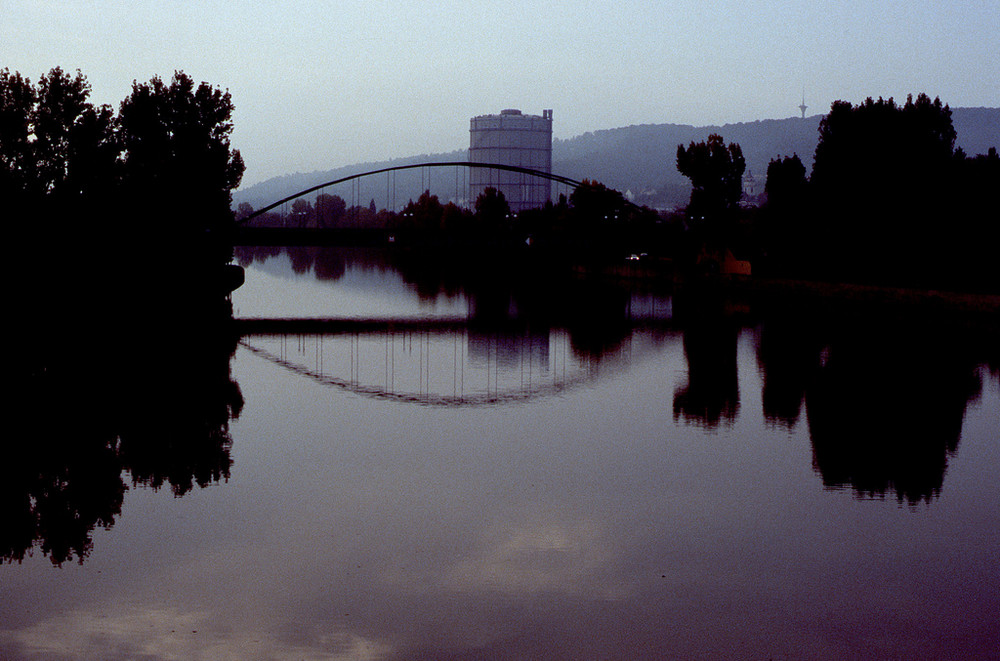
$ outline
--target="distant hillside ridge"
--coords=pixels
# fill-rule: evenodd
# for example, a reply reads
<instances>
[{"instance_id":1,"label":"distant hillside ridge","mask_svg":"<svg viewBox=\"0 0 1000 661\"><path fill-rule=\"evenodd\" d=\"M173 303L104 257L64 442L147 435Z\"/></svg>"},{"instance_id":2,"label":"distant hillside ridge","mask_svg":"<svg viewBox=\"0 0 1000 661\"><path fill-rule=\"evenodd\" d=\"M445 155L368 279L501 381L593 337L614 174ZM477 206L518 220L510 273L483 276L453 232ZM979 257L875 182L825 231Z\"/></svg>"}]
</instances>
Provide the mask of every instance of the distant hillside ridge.
<instances>
[{"instance_id":1,"label":"distant hillside ridge","mask_svg":"<svg viewBox=\"0 0 1000 661\"><path fill-rule=\"evenodd\" d=\"M713 133L720 134L727 143L739 143L747 162L747 170L763 179L770 159L796 153L810 169L817 140L821 114L809 117L701 127L670 124L633 126L589 133L567 140L555 142L553 146L553 168L568 177L596 179L623 192L630 192L638 202L660 207L686 204L690 191L689 181L676 170L677 146L705 140Z\"/></svg>"},{"instance_id":2,"label":"distant hillside ridge","mask_svg":"<svg viewBox=\"0 0 1000 661\"><path fill-rule=\"evenodd\" d=\"M596 180L621 191L630 193L636 202L660 208L686 205L690 192L689 181L676 170L676 146L704 140L712 133L721 134L726 142L740 143L747 163L747 170L763 182L770 160L797 153L810 172L823 115L700 127L674 124L648 124L593 131L572 138L553 140L553 172L570 178ZM344 166L333 170L291 174L270 179L234 193L234 206L245 201L257 208L309 187L356 173L405 164L467 160L466 149L451 152L414 156L387 161ZM373 199L380 208L392 197L398 208L428 187L444 201L451 199L465 203L454 175L414 170L397 174L393 179L374 177L367 178L352 193L357 200L348 199L343 192L337 191L350 204L366 205ZM991 146L1000 149L1000 108L952 108L952 119L957 135L956 146L970 155L985 154Z\"/></svg>"}]
</instances>

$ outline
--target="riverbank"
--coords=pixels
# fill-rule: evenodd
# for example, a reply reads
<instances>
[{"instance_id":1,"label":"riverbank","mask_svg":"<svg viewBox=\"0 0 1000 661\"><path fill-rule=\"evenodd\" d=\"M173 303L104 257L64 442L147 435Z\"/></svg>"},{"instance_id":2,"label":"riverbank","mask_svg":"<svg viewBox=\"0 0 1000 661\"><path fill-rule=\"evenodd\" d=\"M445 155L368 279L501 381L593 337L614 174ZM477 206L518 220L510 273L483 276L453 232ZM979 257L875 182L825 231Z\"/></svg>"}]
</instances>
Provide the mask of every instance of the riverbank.
<instances>
[{"instance_id":1,"label":"riverbank","mask_svg":"<svg viewBox=\"0 0 1000 661\"><path fill-rule=\"evenodd\" d=\"M928 290L865 285L771 278L751 278L727 282L724 286L736 291L760 294L788 295L798 297L807 297L819 300L858 303L868 305L891 306L920 306L924 309L992 315L1000 315L1000 295Z\"/></svg>"},{"instance_id":2,"label":"riverbank","mask_svg":"<svg viewBox=\"0 0 1000 661\"><path fill-rule=\"evenodd\" d=\"M639 261L596 269L579 266L574 268L574 273L581 277L595 277L612 280L667 286L677 292L721 291L736 294L771 295L798 297L829 301L857 303L869 305L917 306L943 311L1000 315L1000 294L960 292L943 290L894 287L782 278L747 276L712 276L693 278L678 277L670 260Z\"/></svg>"}]
</instances>

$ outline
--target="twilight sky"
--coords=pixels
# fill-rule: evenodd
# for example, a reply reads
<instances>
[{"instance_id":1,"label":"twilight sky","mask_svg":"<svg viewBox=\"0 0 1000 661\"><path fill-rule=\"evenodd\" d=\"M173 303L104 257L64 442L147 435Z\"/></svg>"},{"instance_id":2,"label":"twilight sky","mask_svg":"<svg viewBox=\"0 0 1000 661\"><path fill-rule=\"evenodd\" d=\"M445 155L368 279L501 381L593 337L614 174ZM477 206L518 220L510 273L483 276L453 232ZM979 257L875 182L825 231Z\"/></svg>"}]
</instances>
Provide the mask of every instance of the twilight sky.
<instances>
[{"instance_id":1,"label":"twilight sky","mask_svg":"<svg viewBox=\"0 0 1000 661\"><path fill-rule=\"evenodd\" d=\"M535 114L553 108L555 138L569 138L587 131L646 123L720 124L797 115L803 92L811 115L828 110L830 102L925 92L955 107L1000 105L1000 0L641 0L459 1L339 0L335 2L284 0L0 0L0 65L36 79L54 66L82 70L93 86L92 101L116 105L129 93L132 81L181 71L231 91L236 107L233 141L247 162L244 186L287 172L323 170L356 163L466 148L470 117L512 107Z\"/></svg>"}]
</instances>

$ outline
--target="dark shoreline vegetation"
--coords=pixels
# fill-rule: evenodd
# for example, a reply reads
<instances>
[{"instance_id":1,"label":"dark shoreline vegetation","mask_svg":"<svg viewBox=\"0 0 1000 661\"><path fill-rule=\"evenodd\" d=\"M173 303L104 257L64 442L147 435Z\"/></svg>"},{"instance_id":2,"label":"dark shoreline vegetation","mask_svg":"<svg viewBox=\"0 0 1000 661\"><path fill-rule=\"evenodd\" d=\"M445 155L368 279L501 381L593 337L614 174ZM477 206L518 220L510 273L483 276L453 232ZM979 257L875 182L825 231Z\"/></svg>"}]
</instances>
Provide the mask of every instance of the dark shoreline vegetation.
<instances>
[{"instance_id":1,"label":"dark shoreline vegetation","mask_svg":"<svg viewBox=\"0 0 1000 661\"><path fill-rule=\"evenodd\" d=\"M592 273L618 269L629 256L641 262L646 275L684 283L750 278L759 284L797 281L817 283L811 290L844 293L846 286L1000 295L1000 270L995 265L1000 226L995 190L1000 189L1000 159L995 148L973 158L957 149L949 107L922 94L900 106L891 99L868 100L857 106L838 100L821 122L811 177L796 154L771 160L763 206L751 206L740 188L746 165L741 147L716 135L677 149L677 169L692 182L691 200L685 210L667 215L629 202L620 192L590 180L544 208L512 214L501 192L489 188L469 210L440 200L428 190L397 213L370 204L349 207L337 194L295 199L284 214L271 212L254 218L245 230L240 220L254 212L245 202L232 212L232 194L243 176L243 160L230 143L233 104L229 94L177 71L169 83L157 77L134 86L118 110L89 103L90 85L79 70L74 77L56 67L34 84L17 73L0 69L0 191L13 218L36 219L12 226L12 244L47 245L43 304L32 310L85 308L86 291L119 298L108 307L142 312L143 291L150 288L170 293L178 312L214 308L225 317L225 295L232 274L225 269L243 230L262 242L262 228L303 233L284 242L395 243L394 249L430 250L438 258L462 260L462 254L508 250L508 259L545 261ZM158 284L157 263L179 255L187 261L186 278ZM38 257L19 252L14 270L37 267ZM39 297L25 296L29 308Z\"/></svg>"},{"instance_id":2,"label":"dark shoreline vegetation","mask_svg":"<svg viewBox=\"0 0 1000 661\"><path fill-rule=\"evenodd\" d=\"M677 269L674 259L627 252L630 247L649 244L623 241L615 248L589 246L589 250L569 250L525 245L523 237L514 237L502 246L494 240L474 240L371 229L251 228L237 231L235 238L237 264L245 265L253 261L255 255L265 257L286 250L293 255L302 250L344 249L348 251L357 248L384 250L395 261L450 262L470 274L475 270L491 264L514 265L530 270L544 264L545 277L570 274L579 277L617 281L639 287L655 287L663 291L721 290L737 295L755 293L761 295L809 297L818 299L900 307L924 306L929 311L989 315L1000 314L1000 293L868 284L773 276L735 276L723 274L703 274L686 278ZM621 254L631 254L632 258L621 259ZM591 259L583 260L581 255L590 255Z\"/></svg>"},{"instance_id":3,"label":"dark shoreline vegetation","mask_svg":"<svg viewBox=\"0 0 1000 661\"><path fill-rule=\"evenodd\" d=\"M8 242L20 248L8 260L11 273L38 273L40 280L33 290L18 292L21 319L53 316L81 321L113 316L119 322L155 316L161 320L178 320L187 314L224 315L226 266L233 256L227 233L232 224L231 193L240 183L245 166L239 152L230 145L233 105L229 94L177 71L169 82L156 77L145 83L133 82L131 94L115 109L90 103L90 85L79 70L73 76L57 67L34 83L19 74L0 69L0 192L9 222ZM176 258L183 259L189 267L166 281L157 264ZM172 310L168 314L147 307L147 302L164 294Z\"/></svg>"}]
</instances>

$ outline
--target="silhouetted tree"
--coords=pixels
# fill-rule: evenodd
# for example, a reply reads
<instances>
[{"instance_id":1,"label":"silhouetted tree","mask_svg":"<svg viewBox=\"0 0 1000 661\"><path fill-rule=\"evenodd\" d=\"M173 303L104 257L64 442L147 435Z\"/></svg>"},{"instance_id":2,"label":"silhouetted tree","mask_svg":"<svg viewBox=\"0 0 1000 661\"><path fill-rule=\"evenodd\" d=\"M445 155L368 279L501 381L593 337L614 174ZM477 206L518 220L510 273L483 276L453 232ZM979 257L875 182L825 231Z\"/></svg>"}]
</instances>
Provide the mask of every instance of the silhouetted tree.
<instances>
[{"instance_id":1,"label":"silhouetted tree","mask_svg":"<svg viewBox=\"0 0 1000 661\"><path fill-rule=\"evenodd\" d=\"M805 167L797 155L771 160L768 167L765 189L767 202L763 211L759 237L766 267L772 273L787 274L791 269L800 271L808 255L801 249L804 240L805 227L813 220L807 215L808 183Z\"/></svg>"},{"instance_id":2,"label":"silhouetted tree","mask_svg":"<svg viewBox=\"0 0 1000 661\"><path fill-rule=\"evenodd\" d=\"M444 207L442 211L442 226L445 231L453 233L467 232L472 224L471 219L472 213L467 210L460 207L453 202L449 202Z\"/></svg>"},{"instance_id":3,"label":"silhouetted tree","mask_svg":"<svg viewBox=\"0 0 1000 661\"><path fill-rule=\"evenodd\" d=\"M829 273L860 280L889 283L924 284L940 273L934 260L939 256L940 238L948 232L941 222L950 194L947 184L952 163L955 135L949 107L922 94L899 107L892 99L868 99L857 107L841 100L833 103L829 114L822 120L811 180L818 220L809 250L825 264Z\"/></svg>"},{"instance_id":4,"label":"silhouetted tree","mask_svg":"<svg viewBox=\"0 0 1000 661\"><path fill-rule=\"evenodd\" d=\"M476 198L474 205L476 220L479 226L488 230L496 230L504 226L510 214L510 207L502 191L492 187L488 187Z\"/></svg>"},{"instance_id":5,"label":"silhouetted tree","mask_svg":"<svg viewBox=\"0 0 1000 661\"><path fill-rule=\"evenodd\" d=\"M996 147L991 147L987 153L969 157L961 150L956 150L950 182L953 198L947 210L948 236L940 238L941 269L954 279L954 283L968 290L1000 293L1000 271L996 267L996 248L1000 243L1000 216L996 192L1000 189L1000 158Z\"/></svg>"},{"instance_id":6,"label":"silhouetted tree","mask_svg":"<svg viewBox=\"0 0 1000 661\"><path fill-rule=\"evenodd\" d=\"M46 315L54 308L71 315L86 297L87 273L75 273L72 279L61 278L57 271L58 266L78 259L82 251L107 244L91 236L114 205L118 181L117 156L111 110L105 107L95 109L89 101L90 88L80 71L74 78L55 67L41 78L36 86L19 74L12 74L6 69L0 72L0 191L5 209L4 217L14 219L9 227L17 244L32 247L45 246L45 269L37 269L38 252L30 250L19 251L8 259L7 267L18 274L29 268L38 272L32 282L45 296L39 297L21 287L14 293L12 303L22 316ZM103 259L90 259L94 271L101 266Z\"/></svg>"},{"instance_id":7,"label":"silhouetted tree","mask_svg":"<svg viewBox=\"0 0 1000 661\"><path fill-rule=\"evenodd\" d=\"M245 218L254 212L253 206L249 203L244 201L245 202L240 202L237 208L235 216L237 220L241 220Z\"/></svg>"},{"instance_id":8,"label":"silhouetted tree","mask_svg":"<svg viewBox=\"0 0 1000 661\"><path fill-rule=\"evenodd\" d=\"M602 183L585 179L574 189L568 200L574 216L577 223L588 225L603 223L613 223L623 220L627 204L621 192L606 186Z\"/></svg>"},{"instance_id":9,"label":"silhouetted tree","mask_svg":"<svg viewBox=\"0 0 1000 661\"><path fill-rule=\"evenodd\" d=\"M137 271L172 254L186 255L185 271L172 274L172 287L165 290L179 306L220 305L216 284L233 254L228 234L233 225L231 194L241 180L245 166L239 152L230 145L233 106L230 94L203 82L196 86L190 76L178 70L168 84L156 76L147 83L133 82L131 94L120 104L118 119L123 171L122 208L117 237L130 245L120 253L118 268ZM143 251L135 250L135 244L143 244ZM152 277L158 272L146 270Z\"/></svg>"},{"instance_id":10,"label":"silhouetted tree","mask_svg":"<svg viewBox=\"0 0 1000 661\"><path fill-rule=\"evenodd\" d=\"M808 183L805 167L796 153L792 156L774 159L769 162L765 187L769 204L776 206L786 206L797 207L805 195L805 189Z\"/></svg>"},{"instance_id":11,"label":"silhouetted tree","mask_svg":"<svg viewBox=\"0 0 1000 661\"><path fill-rule=\"evenodd\" d=\"M342 220L347 208L346 203L341 196L322 193L316 196L315 208L317 225L321 228L330 228L337 227Z\"/></svg>"},{"instance_id":12,"label":"silhouetted tree","mask_svg":"<svg viewBox=\"0 0 1000 661\"><path fill-rule=\"evenodd\" d=\"M745 162L740 144L730 143L727 147L721 135L711 134L705 142L691 142L686 150L682 144L677 147L677 169L692 180L691 198L687 210L688 227L677 250L676 264L679 271L686 274L706 275L719 272L726 260L726 252L733 249L738 242L737 211L742 192L742 177L745 170Z\"/></svg>"},{"instance_id":13,"label":"silhouetted tree","mask_svg":"<svg viewBox=\"0 0 1000 661\"><path fill-rule=\"evenodd\" d=\"M144 273L146 285L157 272L146 267L160 256L179 252L189 257L187 272L196 285L213 269L218 274L233 252L218 231L213 238L206 230L227 230L232 224L231 193L241 179L244 167L239 152L230 147L232 103L229 95L205 83L196 87L190 77L178 71L168 86L157 76L148 83L133 83L132 94L121 103L117 118L110 106L95 107L89 100L91 88L81 71L72 76L57 66L41 77L36 87L19 74L0 71L0 193L19 219L27 240L40 240L43 233L52 247L46 276L53 282L40 284L69 305L85 298L80 292L107 288L108 282L94 283L93 278L113 281L118 288L138 287L139 278L121 278L122 273ZM51 266L73 261L83 249L91 252L91 270L61 279ZM123 299L139 300L134 291L123 293Z\"/></svg>"},{"instance_id":14,"label":"silhouetted tree","mask_svg":"<svg viewBox=\"0 0 1000 661\"><path fill-rule=\"evenodd\" d=\"M360 228L371 228L377 226L377 213L371 211L370 205L358 205L348 208L345 214L347 227Z\"/></svg>"},{"instance_id":15,"label":"silhouetted tree","mask_svg":"<svg viewBox=\"0 0 1000 661\"><path fill-rule=\"evenodd\" d=\"M443 213L443 208L437 196L432 194L426 189L420 196L416 202L410 200L401 213L400 223L403 228L427 231L436 231L441 229L441 225Z\"/></svg>"},{"instance_id":16,"label":"silhouetted tree","mask_svg":"<svg viewBox=\"0 0 1000 661\"><path fill-rule=\"evenodd\" d=\"M686 150L683 145L678 145L676 162L678 171L691 180L692 190L688 211L690 218L703 218L711 223L717 221L737 208L742 192L742 179L746 164L740 145L736 143L726 145L721 135L711 134L705 142L691 142Z\"/></svg>"},{"instance_id":17,"label":"silhouetted tree","mask_svg":"<svg viewBox=\"0 0 1000 661\"><path fill-rule=\"evenodd\" d=\"M119 111L120 134L124 151L125 183L133 199L159 199L164 203L156 209L155 220L170 223L175 230L199 232L208 229L224 228L232 220L231 195L242 179L244 164L239 151L230 147L233 105L230 94L203 82L196 87L191 77L178 70L168 85L158 76L145 83L133 82L131 94L121 104Z\"/></svg>"},{"instance_id":18,"label":"silhouetted tree","mask_svg":"<svg viewBox=\"0 0 1000 661\"><path fill-rule=\"evenodd\" d=\"M232 227L231 194L243 174L242 158L230 145L232 103L229 95L204 83L196 87L189 77L178 71L169 85L156 77L148 84L133 83L132 94L122 103L117 117L110 106L95 107L89 100L90 86L81 72L71 75L56 67L40 78L36 86L19 74L0 70L0 194L25 245L41 247L43 240L45 269L35 268L34 291L18 291L12 302L20 318L31 319L38 327L32 338L43 370L53 367L43 361L51 346L45 339L59 330L51 316L97 318L114 314L116 328L150 313L162 321L209 310L229 318L228 286L237 279L225 268L233 250L224 231ZM27 250L8 261L15 271L36 267L41 251ZM184 256L184 269L170 272L169 283L159 264L176 255Z\"/></svg>"},{"instance_id":19,"label":"silhouetted tree","mask_svg":"<svg viewBox=\"0 0 1000 661\"><path fill-rule=\"evenodd\" d=\"M36 90L29 80L16 72L12 74L7 68L0 69L0 194L13 219L23 215L30 192L40 196L41 191L35 176L36 171L31 141L32 125L36 96Z\"/></svg>"},{"instance_id":20,"label":"silhouetted tree","mask_svg":"<svg viewBox=\"0 0 1000 661\"><path fill-rule=\"evenodd\" d=\"M29 202L37 217L43 214L49 223L62 221L71 213L74 222L80 225L79 218L93 223L93 206L104 205L118 182L117 164L119 149L115 136L113 112L109 106L94 107L89 101L90 85L80 71L73 78L57 66L40 78L37 88L18 73L12 74L6 69L0 71L0 190L16 209Z\"/></svg>"},{"instance_id":21,"label":"silhouetted tree","mask_svg":"<svg viewBox=\"0 0 1000 661\"><path fill-rule=\"evenodd\" d=\"M310 202L302 198L297 198L292 203L289 223L291 226L301 228L314 226L315 222L314 210Z\"/></svg>"},{"instance_id":22,"label":"silhouetted tree","mask_svg":"<svg viewBox=\"0 0 1000 661\"><path fill-rule=\"evenodd\" d=\"M117 150L112 130L113 113L109 106L96 108L87 100L92 89L79 69L74 78L57 67L41 78L38 87L37 103L32 123L33 127L36 175L44 192L62 198L76 198L87 193L95 186L106 186L114 180L113 168L116 160ZM71 199L79 205L80 199Z\"/></svg>"}]
</instances>

